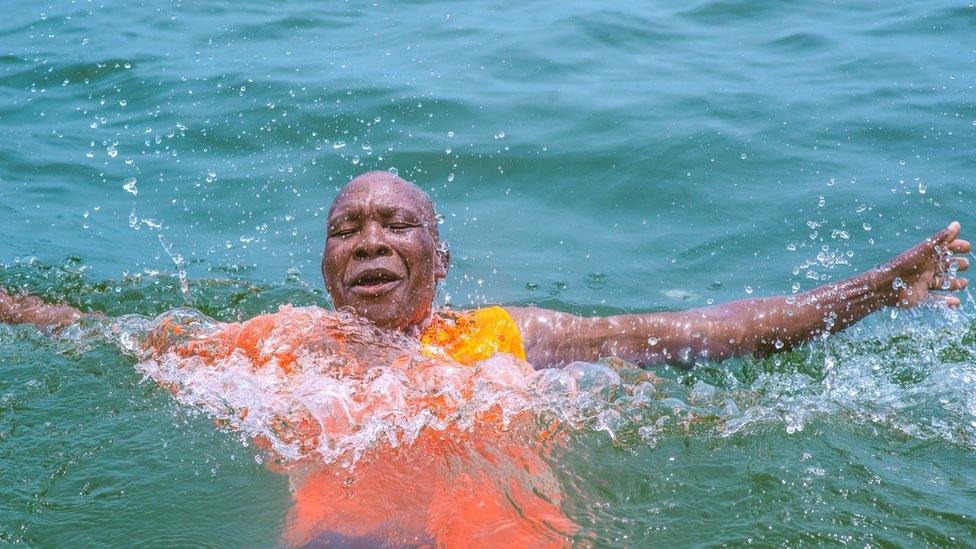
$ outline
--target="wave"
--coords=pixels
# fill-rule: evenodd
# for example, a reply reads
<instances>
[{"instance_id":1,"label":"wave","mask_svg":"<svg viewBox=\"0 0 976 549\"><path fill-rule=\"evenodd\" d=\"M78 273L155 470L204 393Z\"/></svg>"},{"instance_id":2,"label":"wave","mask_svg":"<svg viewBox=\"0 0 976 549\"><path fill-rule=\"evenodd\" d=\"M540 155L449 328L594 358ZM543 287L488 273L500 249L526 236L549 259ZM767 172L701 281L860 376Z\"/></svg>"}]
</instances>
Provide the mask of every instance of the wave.
<instances>
[{"instance_id":1,"label":"wave","mask_svg":"<svg viewBox=\"0 0 976 549\"><path fill-rule=\"evenodd\" d=\"M376 330L353 316L324 309L325 301L298 282L255 284L218 279L190 281L196 309L180 307L179 279L165 275L138 275L118 281L94 282L67 266L53 267L29 261L0 270L0 284L120 315L110 320L89 320L66 331L64 337L79 352L108 340L139 360L135 368L161 385L173 388L178 401L212 416L245 436L269 438L277 453L290 459L307 459L312 451L327 461L355 460L382 444L410 444L423 430L471 430L491 410L500 410L503 423L523 414L531 415L539 433L557 427L570 436L600 434L621 447L655 445L661 438L687 434L708 437L746 436L772 428L798 434L810 423L826 419L873 426L907 437L976 449L976 322L971 313L933 309L880 313L855 328L780 355L700 364L688 370L671 364L645 370L618 359L573 363L561 369L534 371L513 358L494 358L471 368L425 358L415 342ZM313 317L339 319L344 335L375 351L362 352L357 375L336 375L351 359L310 346L301 356L295 375L282 376L279 370L255 364L251 358L236 354L208 364L196 358L170 353L149 356L138 345L161 322L176 317L209 333L222 323L207 314L227 320L247 318L286 302L312 304ZM321 426L342 419L339 434L313 447L273 426L280 418L292 416L310 413ZM548 305L582 314L591 308L559 302ZM447 406L434 414L428 404L432 398ZM134 311L163 312L157 316L125 314Z\"/></svg>"}]
</instances>

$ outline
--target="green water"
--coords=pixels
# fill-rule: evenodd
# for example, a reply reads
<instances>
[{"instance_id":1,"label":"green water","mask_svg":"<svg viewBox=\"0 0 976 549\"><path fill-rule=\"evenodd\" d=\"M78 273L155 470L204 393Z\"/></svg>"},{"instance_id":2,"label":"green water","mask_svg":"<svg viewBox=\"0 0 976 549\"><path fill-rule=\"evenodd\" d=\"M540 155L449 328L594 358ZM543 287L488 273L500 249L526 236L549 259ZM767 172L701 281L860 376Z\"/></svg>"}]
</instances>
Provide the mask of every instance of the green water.
<instances>
[{"instance_id":1,"label":"green water","mask_svg":"<svg viewBox=\"0 0 976 549\"><path fill-rule=\"evenodd\" d=\"M318 270L325 213L337 187L362 170L392 168L427 189L439 204L454 263L439 300L461 306L485 303L538 304L582 314L671 309L803 289L867 269L956 219L972 230L976 129L974 33L976 9L966 2L805 4L766 1L510 3L440 2L310 4L310 2L4 3L0 39L0 283L101 312L155 314L186 303L178 273L185 269L190 304L222 320L245 318L283 303L328 305ZM641 420L613 401L550 459L583 542L618 546L780 543L965 544L976 538L976 345L973 301L967 294L961 312L880 313L847 334L779 358L700 366L690 372L658 368L678 404L701 407L710 390L737 407L701 424L682 427L680 415L660 409ZM287 479L255 463L256 449L144 379L114 346L94 340L83 350L22 327L0 327L0 540L43 546L77 544L276 545L290 504Z\"/></svg>"}]
</instances>

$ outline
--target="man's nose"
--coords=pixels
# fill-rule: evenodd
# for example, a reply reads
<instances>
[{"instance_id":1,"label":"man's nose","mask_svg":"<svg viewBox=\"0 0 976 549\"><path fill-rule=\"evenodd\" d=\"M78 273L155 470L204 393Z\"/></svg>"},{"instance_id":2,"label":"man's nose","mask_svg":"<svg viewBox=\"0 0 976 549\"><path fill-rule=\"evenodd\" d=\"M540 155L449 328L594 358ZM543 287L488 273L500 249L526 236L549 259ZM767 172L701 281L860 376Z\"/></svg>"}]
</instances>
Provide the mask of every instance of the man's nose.
<instances>
[{"instance_id":1,"label":"man's nose","mask_svg":"<svg viewBox=\"0 0 976 549\"><path fill-rule=\"evenodd\" d=\"M377 223L367 223L363 229L362 235L357 244L354 254L355 258L362 259L378 256L386 256L391 255L392 251L385 239L382 227Z\"/></svg>"}]
</instances>

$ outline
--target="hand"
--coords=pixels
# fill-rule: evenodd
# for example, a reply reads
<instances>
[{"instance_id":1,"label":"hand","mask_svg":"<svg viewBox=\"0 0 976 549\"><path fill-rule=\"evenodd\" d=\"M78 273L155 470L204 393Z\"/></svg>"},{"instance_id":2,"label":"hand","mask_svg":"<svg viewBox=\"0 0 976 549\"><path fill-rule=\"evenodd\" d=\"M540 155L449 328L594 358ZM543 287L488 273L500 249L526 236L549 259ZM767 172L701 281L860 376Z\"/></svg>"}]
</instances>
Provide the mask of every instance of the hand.
<instances>
[{"instance_id":1,"label":"hand","mask_svg":"<svg viewBox=\"0 0 976 549\"><path fill-rule=\"evenodd\" d=\"M905 308L912 307L930 299L941 301L949 307L959 307L961 303L959 298L953 295L932 294L931 291L945 291L952 292L964 289L968 284L967 278L956 278L955 272L968 270L969 259L952 255L969 253L971 248L969 242L957 238L961 228L959 222L952 222L947 228L897 256L884 267L893 280L892 287L897 291L891 295L897 299L893 305Z\"/></svg>"}]
</instances>

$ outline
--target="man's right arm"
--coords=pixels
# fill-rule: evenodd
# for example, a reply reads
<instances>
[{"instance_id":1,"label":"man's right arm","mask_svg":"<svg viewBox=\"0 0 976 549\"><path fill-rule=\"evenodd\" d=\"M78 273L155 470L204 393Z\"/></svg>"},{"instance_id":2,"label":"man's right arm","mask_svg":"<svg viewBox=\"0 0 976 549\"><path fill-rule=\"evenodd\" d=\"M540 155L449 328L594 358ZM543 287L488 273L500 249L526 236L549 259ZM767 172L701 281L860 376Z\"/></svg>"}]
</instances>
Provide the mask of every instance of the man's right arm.
<instances>
[{"instance_id":1,"label":"man's right arm","mask_svg":"<svg viewBox=\"0 0 976 549\"><path fill-rule=\"evenodd\" d=\"M62 304L50 304L43 302L40 298L29 295L19 295L11 294L4 289L0 287L0 322L8 324L17 324L26 323L33 324L40 330L48 333L55 332L68 326L88 315L68 305Z\"/></svg>"}]
</instances>

